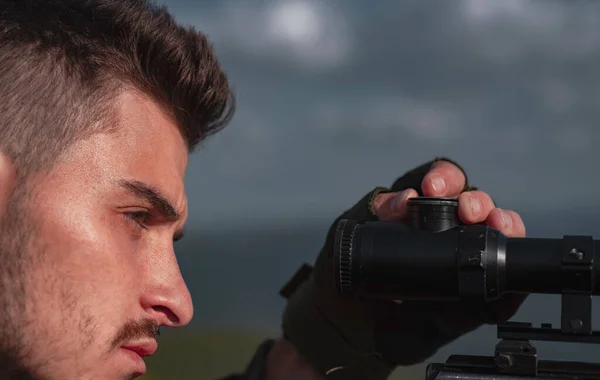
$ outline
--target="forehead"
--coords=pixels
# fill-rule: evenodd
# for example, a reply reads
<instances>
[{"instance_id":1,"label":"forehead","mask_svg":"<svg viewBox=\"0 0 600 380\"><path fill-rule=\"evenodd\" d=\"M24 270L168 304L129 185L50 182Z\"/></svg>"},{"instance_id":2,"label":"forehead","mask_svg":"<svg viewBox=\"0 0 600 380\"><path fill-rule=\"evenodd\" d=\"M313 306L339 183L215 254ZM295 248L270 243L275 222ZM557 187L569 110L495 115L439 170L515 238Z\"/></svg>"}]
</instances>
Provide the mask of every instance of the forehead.
<instances>
[{"instance_id":1,"label":"forehead","mask_svg":"<svg viewBox=\"0 0 600 380\"><path fill-rule=\"evenodd\" d=\"M186 142L175 120L154 102L144 96L134 92L124 92L118 100L117 106L118 112L117 116L118 130L113 143L118 145L114 148L121 157L128 157L127 161L122 169L133 179L146 183L158 189L170 198L183 214L187 205L184 189L184 180L188 159L188 151Z\"/></svg>"},{"instance_id":2,"label":"forehead","mask_svg":"<svg viewBox=\"0 0 600 380\"><path fill-rule=\"evenodd\" d=\"M124 92L115 100L117 112L114 119L117 129L115 142L123 148L127 148L132 156L141 158L160 157L165 160L183 177L187 163L188 156L187 145L174 119L153 101L137 92ZM150 168L157 162L148 162Z\"/></svg>"},{"instance_id":3,"label":"forehead","mask_svg":"<svg viewBox=\"0 0 600 380\"><path fill-rule=\"evenodd\" d=\"M123 92L116 100L115 114L111 119L115 127L110 133L96 134L87 139L75 144L66 155L62 168L71 172L70 178L99 186L117 183L122 180L138 181L147 184L163 193L177 208L185 216L187 209L187 202L184 189L184 180L188 159L187 144L176 123L162 108L148 98L135 92Z\"/></svg>"}]
</instances>

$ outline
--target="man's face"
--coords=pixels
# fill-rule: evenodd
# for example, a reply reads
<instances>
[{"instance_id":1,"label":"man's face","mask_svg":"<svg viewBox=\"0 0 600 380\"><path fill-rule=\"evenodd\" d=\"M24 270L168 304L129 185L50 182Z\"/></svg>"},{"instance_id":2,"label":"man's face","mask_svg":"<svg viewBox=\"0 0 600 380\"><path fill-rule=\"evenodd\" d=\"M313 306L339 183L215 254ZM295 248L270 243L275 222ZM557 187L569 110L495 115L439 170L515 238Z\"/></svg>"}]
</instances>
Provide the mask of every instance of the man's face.
<instances>
[{"instance_id":1,"label":"man's face","mask_svg":"<svg viewBox=\"0 0 600 380\"><path fill-rule=\"evenodd\" d=\"M14 300L4 301L20 313L11 317L10 323L0 323L0 329L12 326L11 331L0 331L0 336L13 339L12 344L29 372L37 378L63 380L112 379L130 379L146 370L140 356L151 354L156 348L156 328L160 325L176 327L187 324L193 316L193 306L174 254L173 241L181 231L187 212L187 202L184 190L184 177L188 156L185 142L175 124L152 102L134 93L126 93L120 99L119 129L117 133L95 135L72 146L53 171L35 186L36 192L25 208L29 211L23 232L22 265L26 278L12 278L22 286L23 293L22 308Z\"/></svg>"}]
</instances>

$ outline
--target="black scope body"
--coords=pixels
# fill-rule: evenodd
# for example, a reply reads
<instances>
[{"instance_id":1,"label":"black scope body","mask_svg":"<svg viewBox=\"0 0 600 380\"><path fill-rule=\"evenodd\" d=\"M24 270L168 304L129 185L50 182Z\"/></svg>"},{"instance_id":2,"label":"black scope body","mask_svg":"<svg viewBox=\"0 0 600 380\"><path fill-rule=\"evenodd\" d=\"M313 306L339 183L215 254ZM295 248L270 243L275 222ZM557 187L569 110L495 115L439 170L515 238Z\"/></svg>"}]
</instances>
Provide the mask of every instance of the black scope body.
<instances>
[{"instance_id":1,"label":"black scope body","mask_svg":"<svg viewBox=\"0 0 600 380\"><path fill-rule=\"evenodd\" d=\"M455 300L466 299L484 301L494 300L507 293L531 293L560 294L567 291L591 295L598 294L600 287L600 269L595 263L595 253L600 246L599 241L587 236L565 236L561 238L508 238L499 231L482 224L468 225L461 223L458 214L458 201L454 199L420 197L409 200L409 214L407 223L373 221L369 222L342 220L337 226L334 247L337 289L340 293L359 297L401 300Z\"/></svg>"}]
</instances>

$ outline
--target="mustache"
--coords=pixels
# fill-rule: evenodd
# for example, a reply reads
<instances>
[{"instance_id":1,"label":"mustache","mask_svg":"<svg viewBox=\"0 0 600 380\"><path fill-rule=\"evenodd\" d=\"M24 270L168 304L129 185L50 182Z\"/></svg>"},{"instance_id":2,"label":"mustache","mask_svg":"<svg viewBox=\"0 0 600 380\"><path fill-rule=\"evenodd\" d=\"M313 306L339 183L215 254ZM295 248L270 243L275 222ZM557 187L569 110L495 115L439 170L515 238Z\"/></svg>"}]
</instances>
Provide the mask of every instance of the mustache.
<instances>
[{"instance_id":1,"label":"mustache","mask_svg":"<svg viewBox=\"0 0 600 380\"><path fill-rule=\"evenodd\" d=\"M116 335L112 343L112 349L120 347L122 343L130 340L134 340L142 338L148 338L157 340L160 334L159 325L154 319L144 319L139 321L131 321L122 326Z\"/></svg>"}]
</instances>

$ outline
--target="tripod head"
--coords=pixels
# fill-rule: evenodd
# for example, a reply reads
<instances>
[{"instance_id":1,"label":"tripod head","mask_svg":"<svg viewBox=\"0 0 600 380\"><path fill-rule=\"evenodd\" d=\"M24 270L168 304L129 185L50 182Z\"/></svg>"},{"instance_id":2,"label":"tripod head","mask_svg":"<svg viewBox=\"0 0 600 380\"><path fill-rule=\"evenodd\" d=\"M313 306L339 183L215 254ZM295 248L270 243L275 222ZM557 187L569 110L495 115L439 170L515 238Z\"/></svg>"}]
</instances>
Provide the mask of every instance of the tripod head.
<instances>
[{"instance_id":1,"label":"tripod head","mask_svg":"<svg viewBox=\"0 0 600 380\"><path fill-rule=\"evenodd\" d=\"M539 360L537 351L531 340L600 344L600 332L592 329L592 296L600 294L600 267L597 263L596 252L600 252L600 241L588 236L565 236L561 239L533 238L508 238L500 232L484 225L463 225L458 216L458 202L454 199L420 197L409 200L409 222L405 224L381 222L340 221L336 232L335 244L337 289L342 295L393 300L463 300L474 303L486 303L509 293L561 294L561 327L556 329L549 323L535 328L532 323L508 322L497 326L497 336L502 340L496 345L494 357L453 355L444 363L433 363L428 366L426 380L543 379L600 379L600 364L548 361Z\"/></svg>"}]
</instances>

